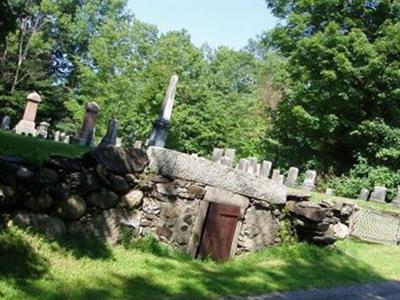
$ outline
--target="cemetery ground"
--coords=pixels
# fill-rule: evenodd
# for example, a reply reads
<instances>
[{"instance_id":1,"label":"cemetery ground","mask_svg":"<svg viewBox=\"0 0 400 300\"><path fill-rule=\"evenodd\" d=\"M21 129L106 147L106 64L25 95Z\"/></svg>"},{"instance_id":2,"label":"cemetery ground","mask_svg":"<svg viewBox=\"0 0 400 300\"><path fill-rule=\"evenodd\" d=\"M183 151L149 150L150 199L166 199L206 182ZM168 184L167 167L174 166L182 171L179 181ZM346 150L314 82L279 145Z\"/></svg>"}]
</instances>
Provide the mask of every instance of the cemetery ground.
<instances>
[{"instance_id":1,"label":"cemetery ground","mask_svg":"<svg viewBox=\"0 0 400 300\"><path fill-rule=\"evenodd\" d=\"M51 140L45 140L27 136L23 136L3 131L0 131L0 155L8 155L21 157L29 162L35 163L39 163L47 159L51 155L60 155L72 157L77 157L89 150L85 147L74 144L68 144L58 143Z\"/></svg>"},{"instance_id":2,"label":"cemetery ground","mask_svg":"<svg viewBox=\"0 0 400 300\"><path fill-rule=\"evenodd\" d=\"M215 299L221 296L262 294L277 291L336 286L390 280L400 280L400 247L373 244L351 240L339 241L332 247L321 248L301 243L290 245L286 244L251 254L244 255L228 262L218 263L207 260L195 260L183 254L161 245L153 239L132 240L126 239L125 243L112 247L97 241L81 242L68 240L51 242L39 235L12 227L0 233L0 298L5 299L169 299Z\"/></svg>"}]
</instances>

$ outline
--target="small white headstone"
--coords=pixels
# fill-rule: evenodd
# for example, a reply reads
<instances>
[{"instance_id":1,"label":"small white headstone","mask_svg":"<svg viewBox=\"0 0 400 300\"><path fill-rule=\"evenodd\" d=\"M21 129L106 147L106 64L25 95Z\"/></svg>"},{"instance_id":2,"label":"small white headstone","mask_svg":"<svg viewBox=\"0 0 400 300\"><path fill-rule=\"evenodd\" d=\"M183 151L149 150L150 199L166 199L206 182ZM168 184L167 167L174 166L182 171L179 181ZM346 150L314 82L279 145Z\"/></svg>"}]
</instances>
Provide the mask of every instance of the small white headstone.
<instances>
[{"instance_id":1,"label":"small white headstone","mask_svg":"<svg viewBox=\"0 0 400 300\"><path fill-rule=\"evenodd\" d=\"M303 184L303 188L307 190L312 191L315 189L315 182L317 174L316 171L312 170L307 170L305 174L305 178Z\"/></svg>"},{"instance_id":2,"label":"small white headstone","mask_svg":"<svg viewBox=\"0 0 400 300\"><path fill-rule=\"evenodd\" d=\"M328 196L333 196L335 191L335 190L331 188L327 188L325 194Z\"/></svg>"},{"instance_id":3,"label":"small white headstone","mask_svg":"<svg viewBox=\"0 0 400 300\"><path fill-rule=\"evenodd\" d=\"M272 175L271 180L275 182L278 182L279 181L280 171L279 169L274 169L272 173Z\"/></svg>"},{"instance_id":4,"label":"small white headstone","mask_svg":"<svg viewBox=\"0 0 400 300\"><path fill-rule=\"evenodd\" d=\"M249 165L249 161L246 159L240 159L238 166L237 164L237 169L243 171L247 172Z\"/></svg>"},{"instance_id":5,"label":"small white headstone","mask_svg":"<svg viewBox=\"0 0 400 300\"><path fill-rule=\"evenodd\" d=\"M270 161L263 161L261 165L259 176L266 177L268 178L272 167L272 162Z\"/></svg>"},{"instance_id":6,"label":"small white headstone","mask_svg":"<svg viewBox=\"0 0 400 300\"><path fill-rule=\"evenodd\" d=\"M251 157L253 158L249 158L249 162L248 173L252 174L256 174L257 170L257 158Z\"/></svg>"},{"instance_id":7,"label":"small white headstone","mask_svg":"<svg viewBox=\"0 0 400 300\"><path fill-rule=\"evenodd\" d=\"M369 195L370 193L368 189L364 188L363 188L360 193L358 198L361 200L367 201L369 197Z\"/></svg>"},{"instance_id":8,"label":"small white headstone","mask_svg":"<svg viewBox=\"0 0 400 300\"><path fill-rule=\"evenodd\" d=\"M387 188L382 186L376 186L375 185L374 190L371 194L370 200L373 201L383 203L385 203L386 194L387 192Z\"/></svg>"},{"instance_id":9,"label":"small white headstone","mask_svg":"<svg viewBox=\"0 0 400 300\"><path fill-rule=\"evenodd\" d=\"M299 169L294 167L291 167L288 172L288 174L286 182L286 186L294 188L297 184L297 180L299 171Z\"/></svg>"},{"instance_id":10,"label":"small white headstone","mask_svg":"<svg viewBox=\"0 0 400 300\"><path fill-rule=\"evenodd\" d=\"M223 149L219 148L215 148L213 149L212 160L214 162L219 162L221 159L223 155L224 151Z\"/></svg>"}]
</instances>

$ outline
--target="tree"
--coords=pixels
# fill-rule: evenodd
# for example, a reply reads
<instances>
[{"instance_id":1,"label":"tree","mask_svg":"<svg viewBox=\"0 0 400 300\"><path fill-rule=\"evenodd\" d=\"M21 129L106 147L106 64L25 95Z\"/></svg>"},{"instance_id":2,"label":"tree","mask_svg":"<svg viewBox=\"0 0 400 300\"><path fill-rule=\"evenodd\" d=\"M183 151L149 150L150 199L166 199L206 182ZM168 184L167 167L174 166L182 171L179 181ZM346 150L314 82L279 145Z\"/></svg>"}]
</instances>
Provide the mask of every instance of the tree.
<instances>
[{"instance_id":1,"label":"tree","mask_svg":"<svg viewBox=\"0 0 400 300\"><path fill-rule=\"evenodd\" d=\"M285 20L273 30L267 38L267 42L275 49L288 58L287 70L290 76L290 86L274 115L274 137L277 142L274 149L282 162L287 165L292 164L313 166L327 171L330 167L338 173L348 170L355 162L357 154L365 157L372 162L377 162L384 151L378 147L371 151L371 144L376 144L376 136L382 137L382 128L396 136L386 141L385 148L390 149L391 154L397 153L399 136L397 129L400 125L400 5L399 1L381 0L372 1L302 0L267 0L268 5L276 16ZM380 124L380 126L369 126L372 124ZM386 162L381 159L380 163Z\"/></svg>"}]
</instances>

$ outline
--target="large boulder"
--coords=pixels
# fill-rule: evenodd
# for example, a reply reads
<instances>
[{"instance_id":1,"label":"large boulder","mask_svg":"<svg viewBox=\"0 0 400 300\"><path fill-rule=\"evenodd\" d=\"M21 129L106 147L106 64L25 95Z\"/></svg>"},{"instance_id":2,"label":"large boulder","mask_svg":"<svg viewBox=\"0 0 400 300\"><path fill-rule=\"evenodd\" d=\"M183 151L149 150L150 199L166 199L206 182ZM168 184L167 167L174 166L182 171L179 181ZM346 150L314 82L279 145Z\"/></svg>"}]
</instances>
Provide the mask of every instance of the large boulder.
<instances>
[{"instance_id":1,"label":"large boulder","mask_svg":"<svg viewBox=\"0 0 400 300\"><path fill-rule=\"evenodd\" d=\"M87 206L85 200L77 195L73 195L69 197L65 201L61 201L59 202L56 210L58 214L62 219L67 220L76 220L80 218L85 214Z\"/></svg>"},{"instance_id":2,"label":"large boulder","mask_svg":"<svg viewBox=\"0 0 400 300\"><path fill-rule=\"evenodd\" d=\"M137 208L141 205L144 195L142 191L138 190L133 190L128 193L129 194L124 195L121 199L120 205L129 209L132 209Z\"/></svg>"},{"instance_id":3,"label":"large boulder","mask_svg":"<svg viewBox=\"0 0 400 300\"><path fill-rule=\"evenodd\" d=\"M292 213L298 216L301 216L309 220L316 222L321 222L326 216L326 209L323 208L316 204L309 202L304 201L302 202L288 201L286 204L286 208Z\"/></svg>"},{"instance_id":4,"label":"large boulder","mask_svg":"<svg viewBox=\"0 0 400 300\"><path fill-rule=\"evenodd\" d=\"M39 214L31 212L24 211L20 211L15 214L12 218L13 223L23 228L31 228L46 235L48 238L52 238L61 237L66 231L66 226L63 220L46 214Z\"/></svg>"},{"instance_id":5,"label":"large boulder","mask_svg":"<svg viewBox=\"0 0 400 300\"><path fill-rule=\"evenodd\" d=\"M102 209L107 209L112 208L116 206L119 200L119 196L115 193L105 188L101 188L99 191L91 194L87 197L88 204Z\"/></svg>"},{"instance_id":6,"label":"large boulder","mask_svg":"<svg viewBox=\"0 0 400 300\"><path fill-rule=\"evenodd\" d=\"M99 147L94 150L92 154L98 163L103 165L107 169L113 173L120 175L125 175L129 173L135 173L142 172L149 163L148 157L144 151L140 149L135 149L131 148L127 149L120 147L108 146L110 147Z\"/></svg>"}]
</instances>

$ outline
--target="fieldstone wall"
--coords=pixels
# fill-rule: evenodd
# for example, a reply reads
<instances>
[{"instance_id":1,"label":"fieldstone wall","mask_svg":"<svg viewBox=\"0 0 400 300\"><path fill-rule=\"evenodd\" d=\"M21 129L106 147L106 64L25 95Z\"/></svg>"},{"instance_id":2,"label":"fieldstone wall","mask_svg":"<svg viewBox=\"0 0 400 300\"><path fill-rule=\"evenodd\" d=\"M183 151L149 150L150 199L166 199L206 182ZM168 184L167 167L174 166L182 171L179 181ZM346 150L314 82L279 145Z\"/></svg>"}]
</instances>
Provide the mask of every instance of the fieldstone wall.
<instances>
[{"instance_id":1,"label":"fieldstone wall","mask_svg":"<svg viewBox=\"0 0 400 300\"><path fill-rule=\"evenodd\" d=\"M139 149L125 149L118 147L105 147L86 154L80 158L53 157L40 166L35 166L5 158L0 160L0 206L2 218L25 228L32 228L45 234L51 238L57 238L68 233L88 238L97 237L115 244L122 236L124 229L140 236L152 235L163 242L196 256L210 203L228 204L240 208L240 215L238 219L230 252L231 256L260 249L281 242L280 230L283 223L289 221L299 238L319 244L320 238L305 238L309 236L301 233L312 231L312 236L325 236L330 225L348 222L348 218L352 211L348 211L344 214L321 204L318 208L308 203L305 197L293 201L293 194L287 203L287 189L266 178L263 179L239 170L234 170L214 162L162 148L150 147L147 153ZM334 242L335 238L331 238L328 243Z\"/></svg>"}]
</instances>

